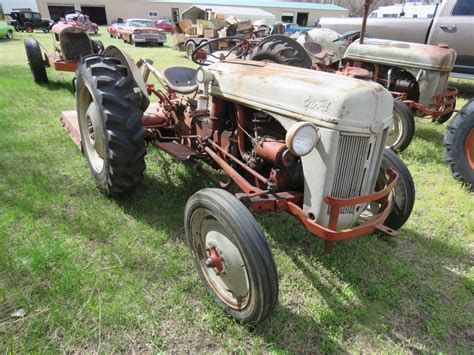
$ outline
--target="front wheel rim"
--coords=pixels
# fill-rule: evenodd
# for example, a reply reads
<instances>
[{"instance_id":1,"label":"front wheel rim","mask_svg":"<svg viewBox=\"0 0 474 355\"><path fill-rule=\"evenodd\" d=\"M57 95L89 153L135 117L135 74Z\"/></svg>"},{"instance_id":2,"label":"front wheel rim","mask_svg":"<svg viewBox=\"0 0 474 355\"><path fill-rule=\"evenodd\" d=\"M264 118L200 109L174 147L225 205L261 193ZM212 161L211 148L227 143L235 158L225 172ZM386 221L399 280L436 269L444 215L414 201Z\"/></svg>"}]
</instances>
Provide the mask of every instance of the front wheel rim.
<instances>
[{"instance_id":1,"label":"front wheel rim","mask_svg":"<svg viewBox=\"0 0 474 355\"><path fill-rule=\"evenodd\" d=\"M105 163L105 144L101 132L101 119L99 111L95 102L92 100L89 104L86 111L81 110L80 117L82 128L82 138L84 149L93 170L98 174L102 173Z\"/></svg>"},{"instance_id":2,"label":"front wheel rim","mask_svg":"<svg viewBox=\"0 0 474 355\"><path fill-rule=\"evenodd\" d=\"M189 58L191 58L192 53L194 52L195 46L195 45L190 44L187 46L187 50L186 53Z\"/></svg>"},{"instance_id":3,"label":"front wheel rim","mask_svg":"<svg viewBox=\"0 0 474 355\"><path fill-rule=\"evenodd\" d=\"M241 310L248 305L250 298L250 283L247 268L241 253L239 249L228 236L229 232L225 228L219 221L206 210L200 209L193 214L191 221L191 229L193 234L193 250L203 274L208 284L220 300L226 304L230 308ZM216 258L221 258L221 265L213 264Z\"/></svg>"},{"instance_id":4,"label":"front wheel rim","mask_svg":"<svg viewBox=\"0 0 474 355\"><path fill-rule=\"evenodd\" d=\"M396 146L400 141L402 136L403 130L403 125L399 115L395 113L394 112L393 119L393 123L391 128L388 133L386 141L386 146L391 147L389 148Z\"/></svg>"}]
</instances>

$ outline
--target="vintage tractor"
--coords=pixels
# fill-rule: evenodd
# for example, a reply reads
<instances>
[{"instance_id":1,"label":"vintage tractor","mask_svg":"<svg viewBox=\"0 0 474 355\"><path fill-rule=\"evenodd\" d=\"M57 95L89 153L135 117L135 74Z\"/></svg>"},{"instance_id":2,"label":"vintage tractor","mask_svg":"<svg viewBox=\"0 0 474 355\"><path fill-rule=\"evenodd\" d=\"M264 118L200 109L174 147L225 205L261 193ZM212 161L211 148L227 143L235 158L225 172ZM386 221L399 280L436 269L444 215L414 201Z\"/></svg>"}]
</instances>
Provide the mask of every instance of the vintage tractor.
<instances>
[{"instance_id":1,"label":"vintage tractor","mask_svg":"<svg viewBox=\"0 0 474 355\"><path fill-rule=\"evenodd\" d=\"M444 137L445 155L445 160L448 165L452 175L456 179L461 181L468 186L471 192L474 192L474 99L471 99L456 115L449 124L448 129Z\"/></svg>"},{"instance_id":2,"label":"vintage tractor","mask_svg":"<svg viewBox=\"0 0 474 355\"><path fill-rule=\"evenodd\" d=\"M211 180L218 187L199 190L187 201L184 213L185 234L197 272L216 302L236 319L255 325L271 314L278 299L278 276L271 250L252 212L286 212L296 217L310 233L325 240L325 249L329 252L334 242L378 232L393 236L409 217L413 206L415 192L412 177L403 162L384 146L392 121L393 97L378 83L277 64L220 57L220 61L197 69L174 67L158 72L149 60L134 62L117 47L110 46L102 54L83 57L77 69L76 114L62 116L66 127L78 120L80 136L75 138L83 150L93 177L101 190L107 194L129 193L141 182L145 169L146 143L167 153L176 160L186 163ZM227 190L234 183L240 191L234 194ZM194 51L192 60L205 64ZM218 177L214 171L227 174L226 178ZM149 103L153 96L158 102Z\"/></svg>"},{"instance_id":3,"label":"vintage tractor","mask_svg":"<svg viewBox=\"0 0 474 355\"><path fill-rule=\"evenodd\" d=\"M366 38L364 41L354 40L360 36L360 32L351 32L342 36L332 30L318 28L299 35L295 39L272 36L266 38L251 51L246 59L271 61L282 64L288 63L290 58L295 56L291 51L303 58L304 54L309 58L289 64L378 82L388 89L394 97L394 122L387 141L388 147L398 151L406 149L412 140L415 129L414 113L431 116L433 121L442 123L448 120L455 108L457 89L448 86L448 79L456 57L456 52L452 49L426 45ZM281 42L285 42L286 50L274 51Z\"/></svg>"},{"instance_id":4,"label":"vintage tractor","mask_svg":"<svg viewBox=\"0 0 474 355\"><path fill-rule=\"evenodd\" d=\"M54 52L42 52L40 43L34 38L29 38L24 41L25 49L30 68L35 82L40 83L48 83L46 67L51 67L58 71L75 72L77 68L77 64L80 59L85 56L103 51L104 47L101 41L97 40L91 40L87 32L82 28L71 24L67 22L60 22L52 27ZM79 12L77 21L85 21L86 17Z\"/></svg>"}]
</instances>

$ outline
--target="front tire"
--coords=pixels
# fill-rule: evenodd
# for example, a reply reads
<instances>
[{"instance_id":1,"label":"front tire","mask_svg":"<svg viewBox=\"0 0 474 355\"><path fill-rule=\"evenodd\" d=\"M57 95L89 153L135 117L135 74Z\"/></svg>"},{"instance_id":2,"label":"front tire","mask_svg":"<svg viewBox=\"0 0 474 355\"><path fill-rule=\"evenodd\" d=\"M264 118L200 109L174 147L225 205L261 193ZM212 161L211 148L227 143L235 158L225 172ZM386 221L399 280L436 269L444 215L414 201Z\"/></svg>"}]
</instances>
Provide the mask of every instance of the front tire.
<instances>
[{"instance_id":1,"label":"front tire","mask_svg":"<svg viewBox=\"0 0 474 355\"><path fill-rule=\"evenodd\" d=\"M141 96L135 89L135 83L128 71L117 59L100 55L92 55L84 58L78 66L76 88L76 104L83 151L92 174L99 188L107 194L122 194L131 192L142 181L144 172L146 168L144 158L146 154L146 150L144 138L145 132L141 122L143 111L140 107L141 101Z\"/></svg>"},{"instance_id":2,"label":"front tire","mask_svg":"<svg viewBox=\"0 0 474 355\"><path fill-rule=\"evenodd\" d=\"M449 112L449 113L442 115L438 117L437 117L436 121L438 124L442 124L448 121L451 117L453 113L454 112ZM454 110L456 106L456 99L454 99L454 103L452 107L453 109Z\"/></svg>"},{"instance_id":3,"label":"front tire","mask_svg":"<svg viewBox=\"0 0 474 355\"><path fill-rule=\"evenodd\" d=\"M415 187L413 179L408 169L402 160L394 153L390 150L385 149L381 165L381 169L378 177L377 184L383 184L389 179L385 172L389 168L399 173L399 179L392 193L393 194L394 204L390 213L384 224L388 227L397 230L405 224L412 212L415 200Z\"/></svg>"},{"instance_id":4,"label":"front tire","mask_svg":"<svg viewBox=\"0 0 474 355\"><path fill-rule=\"evenodd\" d=\"M196 44L192 41L189 41L186 45L185 51L188 58L189 59L191 60L192 58L191 59L192 54L196 48Z\"/></svg>"},{"instance_id":5,"label":"front tire","mask_svg":"<svg viewBox=\"0 0 474 355\"><path fill-rule=\"evenodd\" d=\"M199 191L188 200L185 210L185 226L186 236L198 274L211 295L220 307L237 320L251 324L260 323L272 313L276 305L278 296L278 280L277 271L271 251L262 231L250 211L233 195L223 189L207 188Z\"/></svg>"},{"instance_id":6,"label":"front tire","mask_svg":"<svg viewBox=\"0 0 474 355\"><path fill-rule=\"evenodd\" d=\"M445 155L445 160L454 178L467 184L472 192L474 189L474 100L472 100L464 106L449 124L448 129L444 137Z\"/></svg>"},{"instance_id":7,"label":"front tire","mask_svg":"<svg viewBox=\"0 0 474 355\"><path fill-rule=\"evenodd\" d=\"M415 131L415 121L412 113L406 105L398 100L394 100L393 113L393 125L389 131L386 143L386 148L401 152L407 148L411 142L413 138Z\"/></svg>"},{"instance_id":8,"label":"front tire","mask_svg":"<svg viewBox=\"0 0 474 355\"><path fill-rule=\"evenodd\" d=\"M401 159L391 150L385 149L376 183L375 190L378 191L385 187L389 179L387 172L389 168L395 171L399 174L399 179L391 193L391 197L393 201L392 209L383 224L393 230L397 230L403 226L410 216L415 202L415 187L413 179L408 169ZM368 219L379 213L380 207L379 203L375 202L369 203L361 215L360 222L363 222Z\"/></svg>"},{"instance_id":9,"label":"front tire","mask_svg":"<svg viewBox=\"0 0 474 355\"><path fill-rule=\"evenodd\" d=\"M6 39L8 40L12 40L13 38L13 32L10 30L9 30L6 35Z\"/></svg>"},{"instance_id":10,"label":"front tire","mask_svg":"<svg viewBox=\"0 0 474 355\"><path fill-rule=\"evenodd\" d=\"M27 57L32 74L33 78L36 83L48 83L48 79L46 71L45 64L42 54L41 49L37 40L30 38L24 40L24 44Z\"/></svg>"}]
</instances>

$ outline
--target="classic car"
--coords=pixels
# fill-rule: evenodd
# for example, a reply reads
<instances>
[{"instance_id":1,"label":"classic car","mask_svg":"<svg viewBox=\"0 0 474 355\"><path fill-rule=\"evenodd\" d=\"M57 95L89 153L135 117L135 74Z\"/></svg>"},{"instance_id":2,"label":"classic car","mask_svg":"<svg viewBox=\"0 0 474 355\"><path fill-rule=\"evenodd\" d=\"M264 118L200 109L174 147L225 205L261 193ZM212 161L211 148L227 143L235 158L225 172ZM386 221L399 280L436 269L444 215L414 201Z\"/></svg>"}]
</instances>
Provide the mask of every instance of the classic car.
<instances>
[{"instance_id":1,"label":"classic car","mask_svg":"<svg viewBox=\"0 0 474 355\"><path fill-rule=\"evenodd\" d=\"M9 40L13 39L13 35L14 27L10 25L2 24L0 24L0 38L5 38Z\"/></svg>"},{"instance_id":2,"label":"classic car","mask_svg":"<svg viewBox=\"0 0 474 355\"><path fill-rule=\"evenodd\" d=\"M167 39L166 34L164 30L155 28L155 24L154 21L145 19L129 19L125 21L124 26L117 30L124 42L132 44L136 46L141 43L155 43L160 46L163 46Z\"/></svg>"},{"instance_id":3,"label":"classic car","mask_svg":"<svg viewBox=\"0 0 474 355\"><path fill-rule=\"evenodd\" d=\"M15 28L16 31L25 31L31 34L35 29L39 29L45 32L49 32L51 28L54 23L54 21L47 19L42 19L40 12L24 11L14 11L9 14L7 19L7 23Z\"/></svg>"},{"instance_id":4,"label":"classic car","mask_svg":"<svg viewBox=\"0 0 474 355\"><path fill-rule=\"evenodd\" d=\"M73 26L80 27L87 31L88 33L92 33L97 34L99 28L97 24L90 21L90 17L84 14L75 12L76 13L72 13L66 14L65 21L69 24Z\"/></svg>"},{"instance_id":5,"label":"classic car","mask_svg":"<svg viewBox=\"0 0 474 355\"><path fill-rule=\"evenodd\" d=\"M163 30L172 32L172 27L173 25L171 21L167 20L157 20L155 23L155 28L163 29Z\"/></svg>"},{"instance_id":6,"label":"classic car","mask_svg":"<svg viewBox=\"0 0 474 355\"><path fill-rule=\"evenodd\" d=\"M113 23L108 26L107 31L108 32L110 37L113 38L120 38L120 34L117 31L118 29L123 27L125 25L122 23Z\"/></svg>"}]
</instances>

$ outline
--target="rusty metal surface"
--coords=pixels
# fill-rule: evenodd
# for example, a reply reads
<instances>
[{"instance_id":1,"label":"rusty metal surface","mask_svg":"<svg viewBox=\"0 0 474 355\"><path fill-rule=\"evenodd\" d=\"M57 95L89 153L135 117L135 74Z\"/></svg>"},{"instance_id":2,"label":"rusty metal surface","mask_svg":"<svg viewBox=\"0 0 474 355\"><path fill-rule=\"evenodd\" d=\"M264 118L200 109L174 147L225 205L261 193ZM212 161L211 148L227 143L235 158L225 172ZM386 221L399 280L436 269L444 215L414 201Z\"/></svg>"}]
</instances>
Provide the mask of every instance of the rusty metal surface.
<instances>
[{"instance_id":1,"label":"rusty metal surface","mask_svg":"<svg viewBox=\"0 0 474 355\"><path fill-rule=\"evenodd\" d=\"M438 46L378 39L366 39L363 45L356 41L349 46L344 56L345 59L356 60L367 62L377 63L389 66L411 67L418 69L432 70L448 72L452 70L456 57L456 52L452 49L442 48Z\"/></svg>"},{"instance_id":2,"label":"rusty metal surface","mask_svg":"<svg viewBox=\"0 0 474 355\"><path fill-rule=\"evenodd\" d=\"M174 142L160 142L155 144L156 147L162 150L172 156L175 160L182 161L187 160L197 155L197 152L181 144Z\"/></svg>"},{"instance_id":3,"label":"rusty metal surface","mask_svg":"<svg viewBox=\"0 0 474 355\"><path fill-rule=\"evenodd\" d=\"M53 53L48 53L47 56L47 61L49 66L54 69L58 71L75 72L77 68L77 62L75 61L69 62L61 60L57 60L54 55Z\"/></svg>"},{"instance_id":4,"label":"rusty metal surface","mask_svg":"<svg viewBox=\"0 0 474 355\"><path fill-rule=\"evenodd\" d=\"M234 169L223 159L216 154L211 148L207 147L206 146L205 151L223 170L224 170L235 183L239 186L241 190L248 194L253 193L261 193L264 191L257 187L256 187L251 184L244 178Z\"/></svg>"},{"instance_id":5,"label":"rusty metal surface","mask_svg":"<svg viewBox=\"0 0 474 355\"><path fill-rule=\"evenodd\" d=\"M65 130L69 135L77 147L82 151L81 138L78 121L77 115L77 111L63 111L60 120L62 125Z\"/></svg>"},{"instance_id":6,"label":"rusty metal surface","mask_svg":"<svg viewBox=\"0 0 474 355\"><path fill-rule=\"evenodd\" d=\"M361 30L360 35L360 44L363 44L366 31L368 14L369 14L369 8L373 1L374 0L365 0L363 5L364 9L363 17L362 22Z\"/></svg>"},{"instance_id":7,"label":"rusty metal surface","mask_svg":"<svg viewBox=\"0 0 474 355\"><path fill-rule=\"evenodd\" d=\"M267 138L262 138L257 142L256 147L256 152L258 156L278 166L286 167L290 167L296 161L296 157L289 153L288 149L285 143Z\"/></svg>"},{"instance_id":8,"label":"rusty metal surface","mask_svg":"<svg viewBox=\"0 0 474 355\"><path fill-rule=\"evenodd\" d=\"M438 117L455 111L456 98L458 94L458 89L450 87L447 91L441 94L433 96L429 105L427 106L415 101L406 99L401 93L393 93L395 98L399 97L408 107L413 108L426 115L432 116L434 122Z\"/></svg>"}]
</instances>

